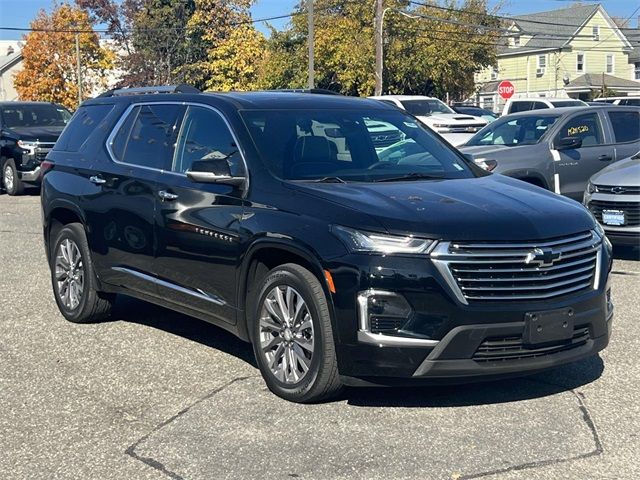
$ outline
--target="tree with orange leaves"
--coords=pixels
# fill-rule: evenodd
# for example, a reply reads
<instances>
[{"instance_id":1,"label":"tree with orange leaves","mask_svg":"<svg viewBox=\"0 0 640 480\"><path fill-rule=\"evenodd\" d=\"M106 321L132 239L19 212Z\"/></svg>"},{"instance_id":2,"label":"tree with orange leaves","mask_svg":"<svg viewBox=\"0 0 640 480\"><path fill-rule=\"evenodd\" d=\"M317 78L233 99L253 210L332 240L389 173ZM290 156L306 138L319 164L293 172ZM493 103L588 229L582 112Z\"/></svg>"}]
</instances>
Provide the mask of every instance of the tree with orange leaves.
<instances>
[{"instance_id":1,"label":"tree with orange leaves","mask_svg":"<svg viewBox=\"0 0 640 480\"><path fill-rule=\"evenodd\" d=\"M14 83L21 100L49 101L59 103L71 109L78 108L78 86L75 36L78 35L80 50L83 99L90 97L93 91L106 87L106 75L108 70L112 68L114 56L113 52L100 46L98 35L94 32L92 23L87 13L81 9L65 3L54 6L50 15L42 9L31 23L31 32L24 36L25 44L22 51L24 64L23 70L16 74Z\"/></svg>"}]
</instances>

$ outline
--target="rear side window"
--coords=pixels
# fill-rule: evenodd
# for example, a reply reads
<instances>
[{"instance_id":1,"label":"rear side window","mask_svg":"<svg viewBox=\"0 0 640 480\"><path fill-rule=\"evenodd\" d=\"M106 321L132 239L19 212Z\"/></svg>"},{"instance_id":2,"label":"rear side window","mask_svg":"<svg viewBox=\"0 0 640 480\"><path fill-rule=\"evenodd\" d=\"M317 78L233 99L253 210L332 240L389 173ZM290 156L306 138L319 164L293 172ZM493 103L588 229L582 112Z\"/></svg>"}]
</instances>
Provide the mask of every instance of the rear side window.
<instances>
[{"instance_id":1,"label":"rear side window","mask_svg":"<svg viewBox=\"0 0 640 480\"><path fill-rule=\"evenodd\" d=\"M168 104L141 105L132 109L112 140L111 145L111 151L116 160L120 162L143 167L158 169L164 169L171 165L177 133L184 111L184 107L180 105Z\"/></svg>"},{"instance_id":2,"label":"rear side window","mask_svg":"<svg viewBox=\"0 0 640 480\"><path fill-rule=\"evenodd\" d=\"M528 101L520 101L518 102L513 102L510 106L508 114L509 113L515 113L524 111L528 111L532 109L532 102Z\"/></svg>"},{"instance_id":3,"label":"rear side window","mask_svg":"<svg viewBox=\"0 0 640 480\"><path fill-rule=\"evenodd\" d=\"M619 105L634 106L640 106L640 98L633 98L631 99L624 99L620 101Z\"/></svg>"},{"instance_id":4,"label":"rear side window","mask_svg":"<svg viewBox=\"0 0 640 480\"><path fill-rule=\"evenodd\" d=\"M532 109L533 110L541 109L545 109L548 108L547 104L546 104L543 102L535 101L537 102L533 102Z\"/></svg>"},{"instance_id":5,"label":"rear side window","mask_svg":"<svg viewBox=\"0 0 640 480\"><path fill-rule=\"evenodd\" d=\"M640 112L628 111L609 111L608 114L610 120L613 128L615 141L617 143L622 143L636 141L640 140Z\"/></svg>"},{"instance_id":6,"label":"rear side window","mask_svg":"<svg viewBox=\"0 0 640 480\"><path fill-rule=\"evenodd\" d=\"M113 105L87 105L79 108L73 116L56 143L55 149L64 151L75 152L79 151L92 133L100 126L105 126L105 123L101 123L114 107Z\"/></svg>"}]
</instances>

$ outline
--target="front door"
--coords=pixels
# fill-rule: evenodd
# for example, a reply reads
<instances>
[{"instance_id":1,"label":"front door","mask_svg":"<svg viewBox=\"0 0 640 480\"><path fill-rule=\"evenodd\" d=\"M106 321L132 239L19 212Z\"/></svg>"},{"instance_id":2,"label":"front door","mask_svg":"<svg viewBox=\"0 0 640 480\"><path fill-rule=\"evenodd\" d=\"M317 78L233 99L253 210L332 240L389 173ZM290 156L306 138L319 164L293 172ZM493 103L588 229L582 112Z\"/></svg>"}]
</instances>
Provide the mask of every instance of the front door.
<instances>
[{"instance_id":1,"label":"front door","mask_svg":"<svg viewBox=\"0 0 640 480\"><path fill-rule=\"evenodd\" d=\"M168 169L160 177L159 188L162 195L157 202L157 250L155 266L158 276L158 287L161 295L174 302L231 323L236 323L236 273L240 251L239 231L243 211L242 191L239 187L208 183L195 183L184 175L194 162L226 160L233 176L244 176L246 172L239 148L226 122L218 112L210 107L190 105L187 109L176 143L175 155Z\"/></svg>"},{"instance_id":2,"label":"front door","mask_svg":"<svg viewBox=\"0 0 640 480\"><path fill-rule=\"evenodd\" d=\"M574 116L564 122L556 134L554 143L563 138L570 137L582 139L582 144L580 148L564 150L553 152L556 157L555 167L556 179L556 191L564 195L578 201L582 201L584 191L590 177L613 161L615 156L614 147L605 135L600 116L598 112L592 112Z\"/></svg>"}]
</instances>

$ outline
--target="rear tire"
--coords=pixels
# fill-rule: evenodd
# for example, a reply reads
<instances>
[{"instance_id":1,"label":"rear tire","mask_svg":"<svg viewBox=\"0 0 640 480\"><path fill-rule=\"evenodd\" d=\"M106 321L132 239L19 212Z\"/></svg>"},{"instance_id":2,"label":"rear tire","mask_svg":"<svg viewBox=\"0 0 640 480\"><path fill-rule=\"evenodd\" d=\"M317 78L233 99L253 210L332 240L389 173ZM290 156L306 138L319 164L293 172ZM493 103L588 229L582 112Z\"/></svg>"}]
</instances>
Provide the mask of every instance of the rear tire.
<instances>
[{"instance_id":1,"label":"rear tire","mask_svg":"<svg viewBox=\"0 0 640 480\"><path fill-rule=\"evenodd\" d=\"M2 167L2 178L4 187L8 195L13 196L21 195L24 191L24 183L19 179L17 170L14 159L8 158L4 163Z\"/></svg>"},{"instance_id":2,"label":"rear tire","mask_svg":"<svg viewBox=\"0 0 640 480\"><path fill-rule=\"evenodd\" d=\"M323 288L316 276L302 266L290 263L279 266L270 271L262 281L253 316L253 348L259 368L268 387L273 393L289 401L301 403L311 403L325 401L334 397L343 389L339 378L335 346L328 304Z\"/></svg>"},{"instance_id":3,"label":"rear tire","mask_svg":"<svg viewBox=\"0 0 640 480\"><path fill-rule=\"evenodd\" d=\"M65 225L57 234L53 246L50 265L52 285L56 302L62 314L68 321L76 323L92 323L108 318L111 312L115 298L114 294L107 294L97 291L96 278L94 272L87 240L83 227L78 222Z\"/></svg>"}]
</instances>

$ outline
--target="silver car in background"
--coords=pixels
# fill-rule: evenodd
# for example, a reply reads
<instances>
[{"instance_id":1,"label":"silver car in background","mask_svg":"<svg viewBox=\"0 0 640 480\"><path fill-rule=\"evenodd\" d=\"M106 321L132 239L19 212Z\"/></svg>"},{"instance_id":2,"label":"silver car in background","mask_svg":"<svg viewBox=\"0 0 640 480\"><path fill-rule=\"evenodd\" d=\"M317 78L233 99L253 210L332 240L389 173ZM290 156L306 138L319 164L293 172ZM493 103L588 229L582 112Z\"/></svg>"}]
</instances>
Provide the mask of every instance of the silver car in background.
<instances>
[{"instance_id":1,"label":"silver car in background","mask_svg":"<svg viewBox=\"0 0 640 480\"><path fill-rule=\"evenodd\" d=\"M604 228L607 236L613 244L622 245L640 246L640 152L627 159L621 160L605 168L591 177L584 195L583 203L593 213L597 220Z\"/></svg>"}]
</instances>

